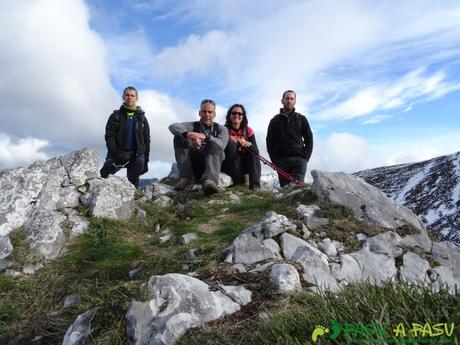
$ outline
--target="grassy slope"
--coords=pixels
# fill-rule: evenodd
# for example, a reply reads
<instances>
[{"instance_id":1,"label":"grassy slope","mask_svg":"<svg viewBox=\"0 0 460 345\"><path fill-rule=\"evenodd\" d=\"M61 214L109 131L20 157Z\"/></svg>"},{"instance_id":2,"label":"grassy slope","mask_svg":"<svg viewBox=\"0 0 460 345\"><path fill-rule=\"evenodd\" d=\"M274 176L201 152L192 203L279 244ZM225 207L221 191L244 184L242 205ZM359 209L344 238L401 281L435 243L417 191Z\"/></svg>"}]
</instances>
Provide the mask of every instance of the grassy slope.
<instances>
[{"instance_id":1,"label":"grassy slope","mask_svg":"<svg viewBox=\"0 0 460 345\"><path fill-rule=\"evenodd\" d=\"M307 192L282 200L275 200L272 195L260 193L254 198L243 189L232 189L242 194L242 204L230 204L224 192L212 198L223 203L210 204L209 199L196 192L176 195L176 201L185 205L179 212L175 208L159 209L152 205L146 205L149 226L141 225L134 220L119 222L93 218L88 233L75 239L67 253L56 261L50 262L33 276L15 278L0 275L0 344L27 344L40 335L41 339L33 344L60 344L66 330L78 314L95 307L100 308L92 323L93 332L87 344L125 344L125 315L130 299L145 300L149 297L144 285L151 275L181 271L184 264L191 270L199 272L199 278L209 283L243 284L253 291L253 302L235 314L209 324L200 330L192 330L181 340L182 344L309 344L311 332L316 325L329 325L332 320L351 323L375 321L390 324L401 322L428 322L435 323L460 320L459 298L443 293L433 295L425 291L390 285L380 289L365 285L352 286L346 289L337 297L327 294L323 296L305 293L289 297L276 296L266 275L246 273L238 274L222 263L222 249L229 245L243 228L258 221L268 210L274 210L291 218L295 216L295 208L298 203L310 204L315 198ZM382 230L356 222L345 208L320 202L322 216L333 218L332 224L322 230L334 239L342 241L351 251L359 246L352 233L362 232L371 235ZM16 252L14 268L20 270L25 263L38 261L35 254L28 252L23 233L19 228L12 237ZM159 233L154 232L156 223L161 224L161 229L171 228L174 238L163 245L158 244ZM63 297L76 292L82 299L76 307L62 308ZM188 232L198 232L198 240L186 246L178 245L179 236ZM199 257L190 263L185 256L187 248L198 248ZM141 267L143 272L131 280L126 273L134 267ZM260 319L261 311L271 315L267 322ZM318 344L326 344L332 341L319 339ZM453 343L459 343L457 331ZM342 337L337 344L347 343ZM86 210L80 209L84 215Z\"/></svg>"}]
</instances>

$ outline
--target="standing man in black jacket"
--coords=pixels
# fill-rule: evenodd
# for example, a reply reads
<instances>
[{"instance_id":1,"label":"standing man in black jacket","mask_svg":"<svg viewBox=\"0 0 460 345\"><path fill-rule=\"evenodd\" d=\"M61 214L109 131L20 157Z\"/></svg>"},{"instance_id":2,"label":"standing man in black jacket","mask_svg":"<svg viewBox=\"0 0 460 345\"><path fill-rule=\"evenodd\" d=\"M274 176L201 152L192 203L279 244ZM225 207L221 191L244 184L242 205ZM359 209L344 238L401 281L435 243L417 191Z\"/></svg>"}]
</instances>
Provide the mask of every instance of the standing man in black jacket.
<instances>
[{"instance_id":1,"label":"standing man in black jacket","mask_svg":"<svg viewBox=\"0 0 460 345\"><path fill-rule=\"evenodd\" d=\"M123 103L119 110L115 110L109 117L106 127L105 138L108 151L105 163L100 171L102 177L107 178L109 174L114 174L122 168L127 167L127 179L136 187L138 187L139 181L139 176L148 171L148 166L150 147L150 134L148 121L143 110L135 104L138 100L138 91L133 87L129 86L124 89L123 94Z\"/></svg>"},{"instance_id":2,"label":"standing man in black jacket","mask_svg":"<svg viewBox=\"0 0 460 345\"><path fill-rule=\"evenodd\" d=\"M293 177L301 182L304 181L307 165L312 153L313 145L313 136L308 122L305 116L295 112L296 94L293 90L288 90L283 93L281 101L284 107L280 109L280 113L274 116L270 122L267 133L266 142L267 150L273 163ZM282 187L290 182L278 173L280 185Z\"/></svg>"}]
</instances>

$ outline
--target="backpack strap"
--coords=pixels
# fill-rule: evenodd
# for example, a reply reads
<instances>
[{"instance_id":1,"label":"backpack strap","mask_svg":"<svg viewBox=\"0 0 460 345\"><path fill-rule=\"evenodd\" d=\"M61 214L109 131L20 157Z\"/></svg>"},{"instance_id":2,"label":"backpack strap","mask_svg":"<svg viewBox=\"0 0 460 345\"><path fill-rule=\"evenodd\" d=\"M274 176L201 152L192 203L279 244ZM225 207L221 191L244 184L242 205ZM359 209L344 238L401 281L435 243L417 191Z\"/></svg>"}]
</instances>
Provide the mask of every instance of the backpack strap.
<instances>
[{"instance_id":1,"label":"backpack strap","mask_svg":"<svg viewBox=\"0 0 460 345\"><path fill-rule=\"evenodd\" d=\"M219 133L219 125L216 123L214 123L212 127L212 130L211 135L215 137L218 137ZM201 134L201 125L200 121L195 121L193 124L193 131L196 132L200 132Z\"/></svg>"}]
</instances>

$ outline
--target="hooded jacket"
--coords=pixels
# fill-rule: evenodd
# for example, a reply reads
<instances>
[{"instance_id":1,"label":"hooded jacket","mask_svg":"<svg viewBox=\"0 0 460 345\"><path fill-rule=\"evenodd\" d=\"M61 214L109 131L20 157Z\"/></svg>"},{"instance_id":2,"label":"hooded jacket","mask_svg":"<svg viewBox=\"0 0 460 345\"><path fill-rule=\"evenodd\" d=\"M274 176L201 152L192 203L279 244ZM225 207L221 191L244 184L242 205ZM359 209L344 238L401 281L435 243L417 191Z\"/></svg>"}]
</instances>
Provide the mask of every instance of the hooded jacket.
<instances>
[{"instance_id":1,"label":"hooded jacket","mask_svg":"<svg viewBox=\"0 0 460 345\"><path fill-rule=\"evenodd\" d=\"M114 158L116 154L123 150L124 142L125 138L127 117L125 108L122 105L119 110L115 110L110 116L106 125L105 132L105 138L108 151L107 158ZM149 162L150 142L150 131L148 122L144 112L139 106L135 111L133 116L135 121L134 126L134 137L136 145L135 146L136 156L144 155L145 162Z\"/></svg>"},{"instance_id":2,"label":"hooded jacket","mask_svg":"<svg viewBox=\"0 0 460 345\"><path fill-rule=\"evenodd\" d=\"M304 158L308 161L311 155L313 147L313 136L308 122L305 116L295 112L295 109L287 115L282 107L280 113L274 116L270 122L267 132L266 142L267 150L272 161L276 161L278 158L287 157L297 157Z\"/></svg>"}]
</instances>

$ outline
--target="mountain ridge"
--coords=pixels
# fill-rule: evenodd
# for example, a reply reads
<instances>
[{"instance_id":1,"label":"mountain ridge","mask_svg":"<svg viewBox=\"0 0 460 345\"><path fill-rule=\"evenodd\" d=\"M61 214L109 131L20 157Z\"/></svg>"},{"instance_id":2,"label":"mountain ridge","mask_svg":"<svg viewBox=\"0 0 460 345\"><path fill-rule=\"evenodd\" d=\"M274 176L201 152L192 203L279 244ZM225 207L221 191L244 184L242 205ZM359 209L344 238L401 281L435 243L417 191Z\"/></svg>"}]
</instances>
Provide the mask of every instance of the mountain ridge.
<instances>
[{"instance_id":1,"label":"mountain ridge","mask_svg":"<svg viewBox=\"0 0 460 345\"><path fill-rule=\"evenodd\" d=\"M354 173L369 183L380 189L389 197L397 203L406 206L419 216L430 231L444 239L459 245L460 241L460 151L449 155L442 156L416 163L408 163L365 170Z\"/></svg>"}]
</instances>

